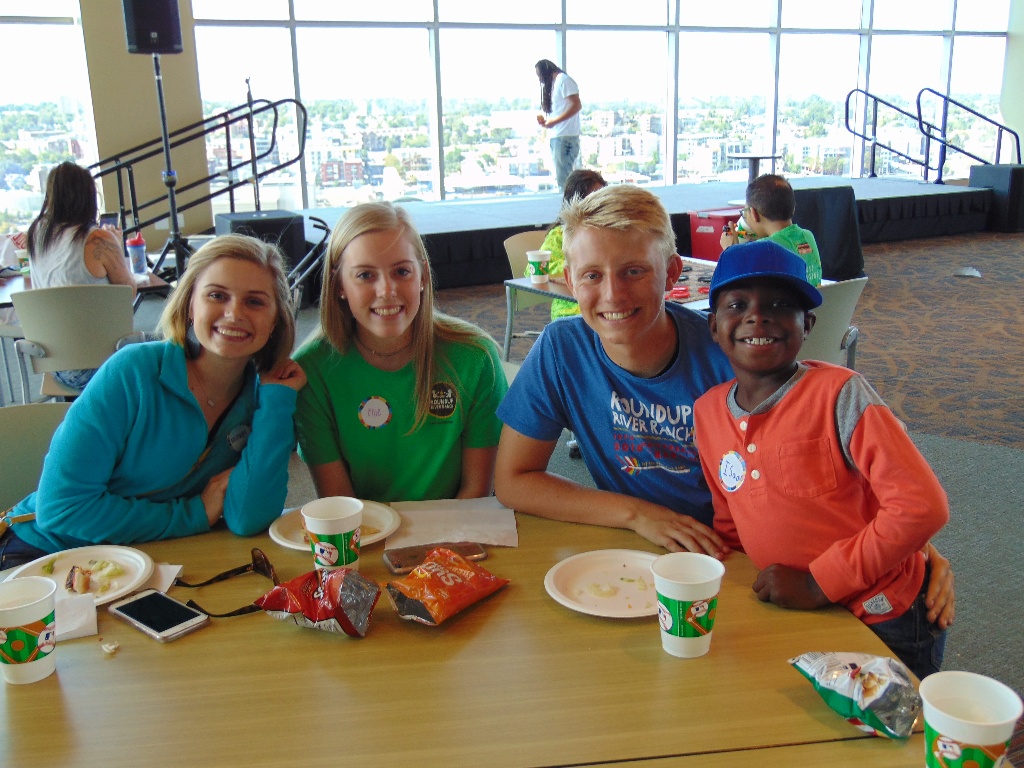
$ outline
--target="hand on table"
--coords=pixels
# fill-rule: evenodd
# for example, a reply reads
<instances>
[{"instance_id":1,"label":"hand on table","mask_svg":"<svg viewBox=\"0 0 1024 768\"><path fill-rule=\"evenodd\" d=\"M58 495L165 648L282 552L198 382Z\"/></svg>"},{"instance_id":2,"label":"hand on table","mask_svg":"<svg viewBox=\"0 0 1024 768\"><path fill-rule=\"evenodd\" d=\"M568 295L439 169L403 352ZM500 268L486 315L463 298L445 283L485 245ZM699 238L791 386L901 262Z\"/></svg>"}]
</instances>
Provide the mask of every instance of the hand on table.
<instances>
[{"instance_id":1,"label":"hand on table","mask_svg":"<svg viewBox=\"0 0 1024 768\"><path fill-rule=\"evenodd\" d=\"M210 528L222 517L225 497L232 468L223 471L211 477L200 496L204 504Z\"/></svg>"},{"instance_id":2,"label":"hand on table","mask_svg":"<svg viewBox=\"0 0 1024 768\"><path fill-rule=\"evenodd\" d=\"M260 381L262 385L271 384L280 384L291 388L297 391L301 389L306 383L307 379L303 370L294 360L288 360L276 369L270 372L264 372L260 374Z\"/></svg>"},{"instance_id":3,"label":"hand on table","mask_svg":"<svg viewBox=\"0 0 1024 768\"><path fill-rule=\"evenodd\" d=\"M937 624L941 629L946 629L954 623L956 602L954 587L954 576L948 559L941 555L932 543L928 543L924 550L926 556L931 567L931 573L925 600L928 609L926 615L929 622Z\"/></svg>"},{"instance_id":4,"label":"hand on table","mask_svg":"<svg viewBox=\"0 0 1024 768\"><path fill-rule=\"evenodd\" d=\"M784 608L810 610L826 606L831 603L817 584L811 573L797 570L780 564L774 564L760 571L752 586L759 600L776 604Z\"/></svg>"},{"instance_id":5,"label":"hand on table","mask_svg":"<svg viewBox=\"0 0 1024 768\"><path fill-rule=\"evenodd\" d=\"M705 553L718 559L723 559L731 550L713 529L699 522L693 518L656 505L650 504L637 514L631 525L633 530L648 540L673 552L686 551Z\"/></svg>"}]
</instances>

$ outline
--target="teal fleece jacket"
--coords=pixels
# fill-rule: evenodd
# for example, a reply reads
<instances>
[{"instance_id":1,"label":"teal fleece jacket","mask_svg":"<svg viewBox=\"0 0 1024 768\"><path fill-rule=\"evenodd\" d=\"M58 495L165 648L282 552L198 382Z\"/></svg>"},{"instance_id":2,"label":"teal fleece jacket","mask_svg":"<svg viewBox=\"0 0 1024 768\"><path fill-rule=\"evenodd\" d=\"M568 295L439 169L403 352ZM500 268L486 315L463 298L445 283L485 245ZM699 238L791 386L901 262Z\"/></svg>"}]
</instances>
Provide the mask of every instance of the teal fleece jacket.
<instances>
[{"instance_id":1,"label":"teal fleece jacket","mask_svg":"<svg viewBox=\"0 0 1024 768\"><path fill-rule=\"evenodd\" d=\"M226 493L223 517L229 529L237 535L251 535L266 529L281 512L287 491L289 459L296 442L293 418L297 392L281 384L260 385L254 367L250 366L242 392L210 436L205 419L188 387L184 349L169 341L128 345L108 360L74 403L52 441L38 489L17 505L16 514L36 512L36 520L16 525L15 532L26 543L48 552L95 544L129 544L202 533L210 529L200 494L212 476L233 466ZM209 444L210 450L199 465L195 466Z\"/></svg>"}]
</instances>

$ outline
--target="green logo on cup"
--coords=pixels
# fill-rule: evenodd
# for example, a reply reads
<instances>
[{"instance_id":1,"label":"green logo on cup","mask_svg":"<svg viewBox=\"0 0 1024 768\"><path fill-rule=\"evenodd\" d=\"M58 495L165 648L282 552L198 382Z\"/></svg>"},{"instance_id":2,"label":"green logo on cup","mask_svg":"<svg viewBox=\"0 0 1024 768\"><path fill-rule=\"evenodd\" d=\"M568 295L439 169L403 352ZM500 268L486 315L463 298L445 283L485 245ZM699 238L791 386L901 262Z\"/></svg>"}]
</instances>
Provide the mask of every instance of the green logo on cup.
<instances>
[{"instance_id":1,"label":"green logo on cup","mask_svg":"<svg viewBox=\"0 0 1024 768\"><path fill-rule=\"evenodd\" d=\"M549 274L549 261L544 261L540 262L530 261L528 264L528 270L531 276L534 275L544 275Z\"/></svg>"},{"instance_id":2,"label":"green logo on cup","mask_svg":"<svg viewBox=\"0 0 1024 768\"><path fill-rule=\"evenodd\" d=\"M55 614L52 612L43 619L24 626L8 628L0 628L0 664L20 664L39 660L45 657L56 648Z\"/></svg>"},{"instance_id":3,"label":"green logo on cup","mask_svg":"<svg viewBox=\"0 0 1024 768\"><path fill-rule=\"evenodd\" d=\"M935 768L993 768L1005 754L1009 742L991 745L977 745L961 743L936 731L926 720L925 725L926 755L926 767Z\"/></svg>"},{"instance_id":4,"label":"green logo on cup","mask_svg":"<svg viewBox=\"0 0 1024 768\"><path fill-rule=\"evenodd\" d=\"M359 554L360 528L358 527L354 530L339 534L320 534L308 533L315 566L338 567L350 565L358 560Z\"/></svg>"},{"instance_id":5,"label":"green logo on cup","mask_svg":"<svg viewBox=\"0 0 1024 768\"><path fill-rule=\"evenodd\" d=\"M658 613L660 626L665 632L678 637L689 638L697 638L710 634L714 625L718 598L717 594L710 598L691 602L676 600L658 593Z\"/></svg>"}]
</instances>

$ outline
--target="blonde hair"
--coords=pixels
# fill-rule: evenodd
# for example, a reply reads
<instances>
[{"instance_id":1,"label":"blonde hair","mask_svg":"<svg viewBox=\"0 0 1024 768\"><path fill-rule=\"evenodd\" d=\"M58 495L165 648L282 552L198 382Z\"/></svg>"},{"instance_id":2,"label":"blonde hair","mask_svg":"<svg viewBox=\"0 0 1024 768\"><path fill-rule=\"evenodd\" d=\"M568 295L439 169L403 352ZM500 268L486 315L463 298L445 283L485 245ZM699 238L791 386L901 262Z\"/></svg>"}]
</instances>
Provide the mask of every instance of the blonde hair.
<instances>
[{"instance_id":1,"label":"blonde hair","mask_svg":"<svg viewBox=\"0 0 1024 768\"><path fill-rule=\"evenodd\" d=\"M319 332L339 353L347 352L355 331L355 320L346 300L342 300L342 265L345 250L352 241L364 234L380 232L397 232L412 245L422 273L423 287L419 310L412 323L412 342L415 383L416 414L411 432L417 430L425 421L429 412L432 381L440 363L436 358L437 341L467 344L486 349L483 341L487 336L486 332L471 323L443 314L435 309L433 277L425 247L407 212L387 202L371 202L358 205L348 210L336 224L327 247L327 257L325 262L320 305L321 326ZM458 371L451 371L457 377Z\"/></svg>"},{"instance_id":2,"label":"blonde hair","mask_svg":"<svg viewBox=\"0 0 1024 768\"><path fill-rule=\"evenodd\" d=\"M652 236L659 251L667 260L676 253L675 236L668 213L655 195L638 187L626 185L604 187L583 198L576 198L567 202L563 208L560 217L563 224L563 252L567 262L571 261L573 239L584 228L626 231L638 230Z\"/></svg>"},{"instance_id":3,"label":"blonde hair","mask_svg":"<svg viewBox=\"0 0 1024 768\"><path fill-rule=\"evenodd\" d=\"M267 270L273 281L277 316L273 330L266 344L253 357L257 370L263 372L273 370L288 358L294 345L295 329L290 293L282 254L276 246L248 236L231 234L217 237L206 244L189 258L188 265L176 288L167 302L159 322L159 329L164 337L185 348L187 356L193 357L195 353L187 341L190 322L191 304L197 282L208 267L221 258L231 258L253 263Z\"/></svg>"}]
</instances>

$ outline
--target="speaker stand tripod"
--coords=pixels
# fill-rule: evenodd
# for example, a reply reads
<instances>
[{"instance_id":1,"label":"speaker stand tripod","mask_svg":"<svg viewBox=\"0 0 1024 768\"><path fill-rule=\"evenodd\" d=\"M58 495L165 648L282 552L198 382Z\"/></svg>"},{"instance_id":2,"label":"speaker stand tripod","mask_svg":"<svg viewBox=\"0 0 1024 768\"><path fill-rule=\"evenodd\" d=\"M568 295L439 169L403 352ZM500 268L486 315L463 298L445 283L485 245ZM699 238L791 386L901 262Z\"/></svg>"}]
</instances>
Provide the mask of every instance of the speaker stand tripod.
<instances>
[{"instance_id":1,"label":"speaker stand tripod","mask_svg":"<svg viewBox=\"0 0 1024 768\"><path fill-rule=\"evenodd\" d=\"M154 272L158 272L169 253L173 253L175 258L174 279L179 280L193 251L181 234L179 227L175 188L177 180L176 173L172 168L169 136L163 90L163 80L160 65L160 54L154 53L153 58L159 108L165 165L162 175L163 182L167 189L169 209L169 236L154 267Z\"/></svg>"}]
</instances>

